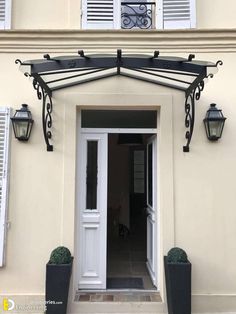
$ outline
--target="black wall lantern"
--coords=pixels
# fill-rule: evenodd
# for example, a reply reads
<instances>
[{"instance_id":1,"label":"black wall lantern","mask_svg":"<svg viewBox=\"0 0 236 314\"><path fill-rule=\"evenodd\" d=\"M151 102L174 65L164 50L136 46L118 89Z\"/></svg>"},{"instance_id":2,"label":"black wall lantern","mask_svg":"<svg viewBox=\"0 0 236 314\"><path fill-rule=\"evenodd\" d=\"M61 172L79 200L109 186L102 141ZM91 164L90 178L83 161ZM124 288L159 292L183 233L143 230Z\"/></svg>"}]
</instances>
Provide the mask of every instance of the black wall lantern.
<instances>
[{"instance_id":1,"label":"black wall lantern","mask_svg":"<svg viewBox=\"0 0 236 314\"><path fill-rule=\"evenodd\" d=\"M15 137L19 140L22 141L28 141L30 136L34 120L33 121L31 113L28 109L28 105L26 104L22 104L22 108L20 110L16 110L15 114L14 115L11 119L13 127Z\"/></svg>"},{"instance_id":2,"label":"black wall lantern","mask_svg":"<svg viewBox=\"0 0 236 314\"><path fill-rule=\"evenodd\" d=\"M206 115L205 119L203 120L205 126L207 138L211 141L216 141L220 138L221 138L226 118L223 116L222 111L216 108L216 104L211 104L210 107L207 112Z\"/></svg>"}]
</instances>

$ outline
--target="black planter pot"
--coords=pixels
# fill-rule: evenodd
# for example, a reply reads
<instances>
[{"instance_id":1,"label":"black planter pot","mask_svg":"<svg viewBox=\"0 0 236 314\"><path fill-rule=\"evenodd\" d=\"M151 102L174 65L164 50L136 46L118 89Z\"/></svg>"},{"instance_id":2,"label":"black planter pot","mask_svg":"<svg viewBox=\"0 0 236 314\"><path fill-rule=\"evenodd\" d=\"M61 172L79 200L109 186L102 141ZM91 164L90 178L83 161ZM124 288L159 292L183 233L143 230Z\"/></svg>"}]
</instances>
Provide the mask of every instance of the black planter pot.
<instances>
[{"instance_id":1,"label":"black planter pot","mask_svg":"<svg viewBox=\"0 0 236 314\"><path fill-rule=\"evenodd\" d=\"M168 314L191 314L191 262L185 263L168 263L167 256L164 256L165 275L166 281L167 302L168 308Z\"/></svg>"},{"instance_id":2,"label":"black planter pot","mask_svg":"<svg viewBox=\"0 0 236 314\"><path fill-rule=\"evenodd\" d=\"M46 308L47 306L46 314L66 314L69 289L70 280L72 267L72 262L69 264L60 264L62 265L50 264L48 263L46 266Z\"/></svg>"}]
</instances>

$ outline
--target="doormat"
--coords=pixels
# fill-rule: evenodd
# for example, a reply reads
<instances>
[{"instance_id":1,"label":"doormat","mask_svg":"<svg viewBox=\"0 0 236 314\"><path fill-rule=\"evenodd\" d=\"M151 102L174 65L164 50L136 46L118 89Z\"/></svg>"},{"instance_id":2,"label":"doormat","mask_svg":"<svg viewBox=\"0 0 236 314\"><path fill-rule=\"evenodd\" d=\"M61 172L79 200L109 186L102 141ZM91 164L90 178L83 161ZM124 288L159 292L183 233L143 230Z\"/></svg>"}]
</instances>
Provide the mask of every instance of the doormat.
<instances>
[{"instance_id":1,"label":"doormat","mask_svg":"<svg viewBox=\"0 0 236 314\"><path fill-rule=\"evenodd\" d=\"M123 278L117 277L109 277L111 278L107 278L107 289L144 289L143 283L143 279L139 277L121 277Z\"/></svg>"}]
</instances>

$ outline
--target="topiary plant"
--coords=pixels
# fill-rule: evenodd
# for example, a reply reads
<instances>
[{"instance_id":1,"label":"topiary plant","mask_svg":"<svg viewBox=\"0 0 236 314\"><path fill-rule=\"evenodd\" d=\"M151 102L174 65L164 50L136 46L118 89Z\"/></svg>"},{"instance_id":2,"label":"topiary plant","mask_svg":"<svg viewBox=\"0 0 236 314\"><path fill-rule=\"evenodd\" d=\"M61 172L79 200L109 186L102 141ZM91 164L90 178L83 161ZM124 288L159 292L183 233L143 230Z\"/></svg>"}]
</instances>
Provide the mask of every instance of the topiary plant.
<instances>
[{"instance_id":1,"label":"topiary plant","mask_svg":"<svg viewBox=\"0 0 236 314\"><path fill-rule=\"evenodd\" d=\"M72 260L71 254L69 250L69 249L63 246L59 246L51 252L49 263L52 264L70 264Z\"/></svg>"},{"instance_id":2,"label":"topiary plant","mask_svg":"<svg viewBox=\"0 0 236 314\"><path fill-rule=\"evenodd\" d=\"M174 247L168 252L167 257L167 261L170 263L186 263L188 262L188 258L186 253L183 249L176 247Z\"/></svg>"}]
</instances>

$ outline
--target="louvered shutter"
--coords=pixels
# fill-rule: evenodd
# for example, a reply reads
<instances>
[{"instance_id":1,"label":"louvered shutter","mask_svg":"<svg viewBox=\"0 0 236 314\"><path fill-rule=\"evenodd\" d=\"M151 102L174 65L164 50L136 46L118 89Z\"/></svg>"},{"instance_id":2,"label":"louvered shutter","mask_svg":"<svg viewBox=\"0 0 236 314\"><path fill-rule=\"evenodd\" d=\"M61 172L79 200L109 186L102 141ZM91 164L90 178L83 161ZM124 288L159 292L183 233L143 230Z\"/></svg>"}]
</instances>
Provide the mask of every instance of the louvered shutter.
<instances>
[{"instance_id":1,"label":"louvered shutter","mask_svg":"<svg viewBox=\"0 0 236 314\"><path fill-rule=\"evenodd\" d=\"M0 29L8 29L10 28L11 20L11 0L0 0Z\"/></svg>"},{"instance_id":2,"label":"louvered shutter","mask_svg":"<svg viewBox=\"0 0 236 314\"><path fill-rule=\"evenodd\" d=\"M119 1L117 0L83 0L82 13L82 28L85 29L111 29L116 28L117 21L117 6Z\"/></svg>"},{"instance_id":3,"label":"louvered shutter","mask_svg":"<svg viewBox=\"0 0 236 314\"><path fill-rule=\"evenodd\" d=\"M157 15L157 22L158 28L169 29L179 29L196 28L196 11L195 0L157 0L157 8L158 6Z\"/></svg>"},{"instance_id":4,"label":"louvered shutter","mask_svg":"<svg viewBox=\"0 0 236 314\"><path fill-rule=\"evenodd\" d=\"M8 196L8 176L9 170L8 172L9 146L9 141L10 137L9 135L10 127L9 129L10 117L10 108L0 108L0 267L4 265L5 251L6 234L7 228L7 218Z\"/></svg>"}]
</instances>

